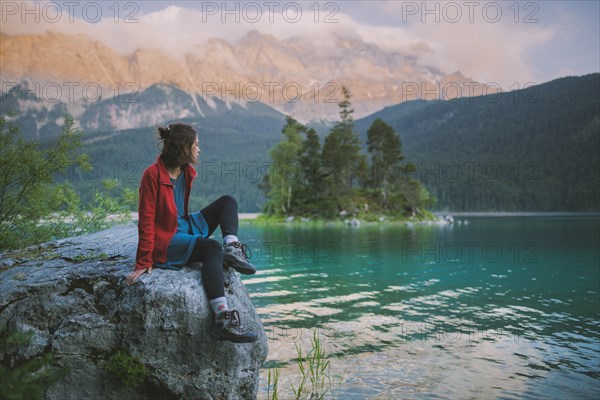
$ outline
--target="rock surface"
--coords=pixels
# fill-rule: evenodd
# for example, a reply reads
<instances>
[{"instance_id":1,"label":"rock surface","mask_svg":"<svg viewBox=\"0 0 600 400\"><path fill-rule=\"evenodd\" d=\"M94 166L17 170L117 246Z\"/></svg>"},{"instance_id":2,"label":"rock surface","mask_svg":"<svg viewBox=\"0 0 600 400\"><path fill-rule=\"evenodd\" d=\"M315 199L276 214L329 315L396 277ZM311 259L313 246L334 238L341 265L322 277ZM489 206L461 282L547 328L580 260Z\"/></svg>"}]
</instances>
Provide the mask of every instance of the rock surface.
<instances>
[{"instance_id":1,"label":"rock surface","mask_svg":"<svg viewBox=\"0 0 600 400\"><path fill-rule=\"evenodd\" d=\"M0 362L8 366L50 352L54 354L54 368L68 367L68 374L46 390L45 398L54 400L109 399L252 399L257 397L259 369L267 357L268 347L264 329L241 280L234 270L225 270L225 291L230 307L239 310L243 325L253 325L259 335L257 343L239 344L216 340L214 333L214 316L201 283L200 270L192 268L176 271L155 269L151 274L145 274L132 286L126 286L125 279L133 268L137 243L137 226L131 224L88 235L51 242L18 254L3 254L0 275L0 336L5 338L15 332L34 332L29 344L7 347L6 353L0 353ZM149 370L144 383L138 388L130 388L105 369L105 362L119 350L138 358Z\"/></svg>"}]
</instances>

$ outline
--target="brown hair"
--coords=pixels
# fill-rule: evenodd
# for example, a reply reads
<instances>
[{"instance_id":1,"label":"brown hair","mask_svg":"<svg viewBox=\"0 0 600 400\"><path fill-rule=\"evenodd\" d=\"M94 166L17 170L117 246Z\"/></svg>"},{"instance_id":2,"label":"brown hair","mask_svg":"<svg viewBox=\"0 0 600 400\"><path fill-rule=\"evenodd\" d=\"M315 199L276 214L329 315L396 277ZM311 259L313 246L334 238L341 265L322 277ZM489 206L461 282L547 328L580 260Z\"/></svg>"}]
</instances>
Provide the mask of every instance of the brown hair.
<instances>
[{"instance_id":1,"label":"brown hair","mask_svg":"<svg viewBox=\"0 0 600 400\"><path fill-rule=\"evenodd\" d=\"M191 148L196 139L196 131L189 125L182 123L175 123L169 125L167 128L163 127L158 128L160 139L163 143L162 153L161 154L163 161L168 168L172 168L179 167L187 163L191 163L193 159L191 151Z\"/></svg>"}]
</instances>

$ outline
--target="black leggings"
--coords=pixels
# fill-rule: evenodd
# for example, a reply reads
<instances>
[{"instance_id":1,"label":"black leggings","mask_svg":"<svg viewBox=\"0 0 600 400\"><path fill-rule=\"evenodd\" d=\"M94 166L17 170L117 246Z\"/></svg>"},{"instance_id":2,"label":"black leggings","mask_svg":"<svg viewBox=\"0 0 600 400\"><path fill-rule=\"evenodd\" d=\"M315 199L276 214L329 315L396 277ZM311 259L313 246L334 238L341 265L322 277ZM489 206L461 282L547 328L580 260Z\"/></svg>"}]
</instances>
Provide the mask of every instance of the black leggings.
<instances>
[{"instance_id":1,"label":"black leggings","mask_svg":"<svg viewBox=\"0 0 600 400\"><path fill-rule=\"evenodd\" d=\"M209 300L224 296L223 255L222 246L220 242L209 238L219 225L221 228L222 236L233 235L237 236L238 226L238 210L237 201L231 196L226 195L219 198L202 209L201 212L208 224L209 228L208 237L204 238L200 237L196 239L195 246L188 262L189 263L202 261L203 265L201 270L203 285Z\"/></svg>"}]
</instances>

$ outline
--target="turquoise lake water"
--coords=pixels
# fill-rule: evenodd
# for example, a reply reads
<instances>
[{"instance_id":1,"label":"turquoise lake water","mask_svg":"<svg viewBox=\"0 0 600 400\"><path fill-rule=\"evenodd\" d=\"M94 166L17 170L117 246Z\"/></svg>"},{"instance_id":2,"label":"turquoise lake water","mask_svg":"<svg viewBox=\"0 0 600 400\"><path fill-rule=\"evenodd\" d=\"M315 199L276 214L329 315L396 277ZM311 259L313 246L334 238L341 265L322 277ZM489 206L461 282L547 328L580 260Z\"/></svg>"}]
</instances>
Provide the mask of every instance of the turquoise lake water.
<instances>
[{"instance_id":1,"label":"turquoise lake water","mask_svg":"<svg viewBox=\"0 0 600 400\"><path fill-rule=\"evenodd\" d=\"M250 245L258 274L242 278L268 333L270 350L265 372L261 374L261 396L266 396L266 369L277 366L292 379L296 374L293 362L296 344L306 346L311 335L317 331L331 359L332 370L343 377L341 385L333 386L332 397L344 399L447 398L553 398L600 398L600 217L596 215L537 215L512 217L470 216L458 217L452 226L366 226L354 228L296 226L254 227L242 224L239 236ZM280 378L280 387L290 386L288 379Z\"/></svg>"}]
</instances>

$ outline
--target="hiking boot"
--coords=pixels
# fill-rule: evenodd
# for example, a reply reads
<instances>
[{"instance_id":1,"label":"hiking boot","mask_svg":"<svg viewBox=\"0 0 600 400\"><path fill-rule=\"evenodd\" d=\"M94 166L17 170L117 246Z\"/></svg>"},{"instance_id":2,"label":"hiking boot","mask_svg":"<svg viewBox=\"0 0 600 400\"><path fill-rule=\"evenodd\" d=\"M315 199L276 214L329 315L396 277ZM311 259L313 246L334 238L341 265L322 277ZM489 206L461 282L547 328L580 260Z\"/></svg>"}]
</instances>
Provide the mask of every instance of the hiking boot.
<instances>
[{"instance_id":1,"label":"hiking boot","mask_svg":"<svg viewBox=\"0 0 600 400\"><path fill-rule=\"evenodd\" d=\"M223 250L224 259L224 267L230 267L242 274L250 275L256 273L256 268L252 264L247 261L249 257L247 253L250 251L247 245L239 242L232 242L224 246L224 252Z\"/></svg>"},{"instance_id":2,"label":"hiking boot","mask_svg":"<svg viewBox=\"0 0 600 400\"><path fill-rule=\"evenodd\" d=\"M236 310L229 310L227 311L223 311L215 316L215 320L218 330L218 340L226 340L238 343L247 343L256 341L258 337L256 333L240 324L239 312Z\"/></svg>"}]
</instances>

